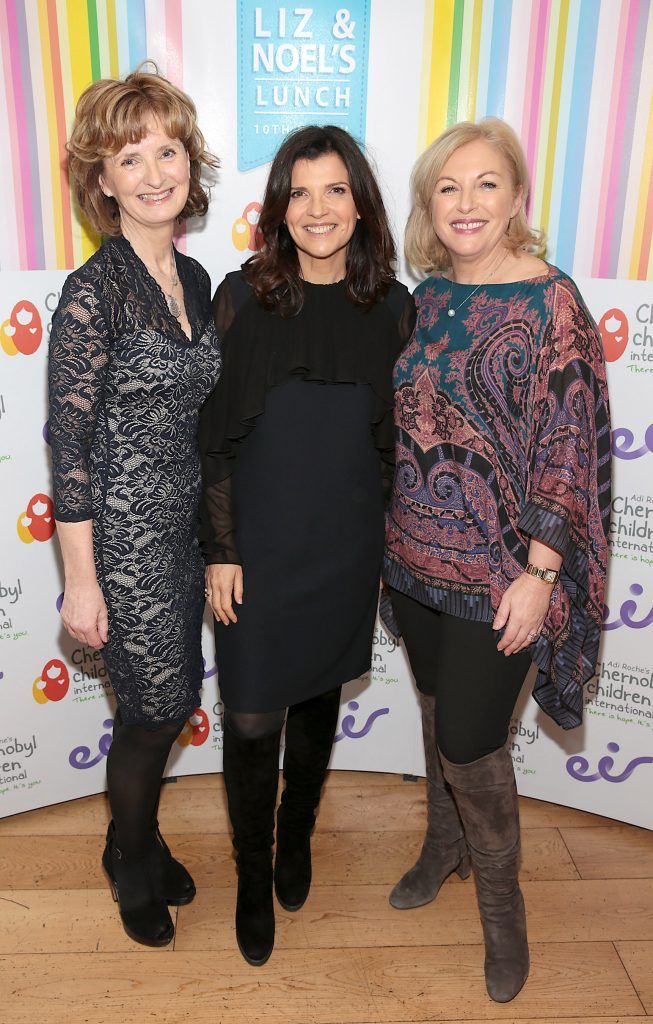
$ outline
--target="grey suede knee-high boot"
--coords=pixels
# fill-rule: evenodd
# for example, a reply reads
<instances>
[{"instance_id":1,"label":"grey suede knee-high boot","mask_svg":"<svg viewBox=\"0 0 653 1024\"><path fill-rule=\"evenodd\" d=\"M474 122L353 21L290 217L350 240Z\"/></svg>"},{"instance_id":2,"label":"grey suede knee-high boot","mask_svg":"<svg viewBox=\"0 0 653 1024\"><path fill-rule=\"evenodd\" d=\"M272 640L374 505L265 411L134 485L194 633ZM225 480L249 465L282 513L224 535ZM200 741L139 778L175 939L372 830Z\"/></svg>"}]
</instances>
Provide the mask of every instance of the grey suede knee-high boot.
<instances>
[{"instance_id":1,"label":"grey suede knee-high boot","mask_svg":"<svg viewBox=\"0 0 653 1024\"><path fill-rule=\"evenodd\" d=\"M426 904L434 899L445 879L455 871L463 880L470 875L470 860L458 811L450 789L444 777L435 738L435 697L420 693L423 733L426 763L427 797L427 830L418 860L395 885L389 897L390 904L397 909L412 909Z\"/></svg>"},{"instance_id":2,"label":"grey suede knee-high boot","mask_svg":"<svg viewBox=\"0 0 653 1024\"><path fill-rule=\"evenodd\" d=\"M487 990L492 999L499 1002L507 1002L514 998L524 985L529 971L529 959L524 902L518 882L518 867L520 840L518 801L512 760L508 750L503 747L469 764L453 764L440 754L445 777L452 787L462 820L474 869L478 903L485 941L485 973Z\"/></svg>"}]
</instances>

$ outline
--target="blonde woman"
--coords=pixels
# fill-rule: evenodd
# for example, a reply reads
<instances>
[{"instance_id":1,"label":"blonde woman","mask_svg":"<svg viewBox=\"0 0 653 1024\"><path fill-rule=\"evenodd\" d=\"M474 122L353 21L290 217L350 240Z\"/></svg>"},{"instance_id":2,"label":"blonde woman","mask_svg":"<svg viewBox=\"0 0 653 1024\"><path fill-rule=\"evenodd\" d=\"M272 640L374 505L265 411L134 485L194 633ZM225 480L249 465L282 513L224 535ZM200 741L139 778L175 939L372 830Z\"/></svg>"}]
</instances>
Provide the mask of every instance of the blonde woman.
<instances>
[{"instance_id":1,"label":"blonde woman","mask_svg":"<svg viewBox=\"0 0 653 1024\"><path fill-rule=\"evenodd\" d=\"M203 166L217 163L206 151L191 99L157 74L135 72L122 81L105 80L94 83L81 96L69 145L70 171L81 210L106 241L87 263L68 277L53 322L50 343L50 420L57 528L65 569L65 595L61 613L66 630L81 643L102 650L117 702L113 741L106 764L112 818L103 859L126 932L137 942L158 947L170 943L175 930L167 906L190 902L196 892L192 877L171 855L158 829L157 808L161 779L172 744L198 703L203 674L200 640L203 606L203 564L196 539L201 469L196 439L199 408L216 383L220 367L219 347L211 312L210 281L201 265L174 249L173 234L177 221L207 212L208 196L199 181Z\"/></svg>"},{"instance_id":2,"label":"blonde woman","mask_svg":"<svg viewBox=\"0 0 653 1024\"><path fill-rule=\"evenodd\" d=\"M444 132L419 159L412 176L413 205L406 233L406 258L428 277L416 288L417 329L395 365L396 475L387 525L384 577L421 696L428 779L429 826L419 860L394 888L389 901L401 909L433 900L444 879L455 870L464 878L473 864L486 948L485 970L488 993L499 1002L510 1001L522 987L530 970L524 904L518 883L519 819L513 764L506 743L515 702L532 661L537 667L534 698L565 729L581 723L584 684L594 672L601 628L610 504L610 440L604 361L599 334L571 278L537 256L543 241L527 224L528 174L517 135L503 122L491 117L477 124L461 123Z\"/></svg>"}]
</instances>

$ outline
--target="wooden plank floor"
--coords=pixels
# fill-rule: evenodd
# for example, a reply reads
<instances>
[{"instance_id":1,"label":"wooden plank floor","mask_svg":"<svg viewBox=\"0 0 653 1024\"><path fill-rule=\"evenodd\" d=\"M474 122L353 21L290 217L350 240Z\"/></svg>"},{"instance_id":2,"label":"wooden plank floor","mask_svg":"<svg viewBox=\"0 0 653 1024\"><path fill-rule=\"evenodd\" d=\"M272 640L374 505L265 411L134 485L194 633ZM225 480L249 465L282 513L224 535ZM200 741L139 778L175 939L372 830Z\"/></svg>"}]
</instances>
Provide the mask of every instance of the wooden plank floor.
<instances>
[{"instance_id":1,"label":"wooden plank floor","mask_svg":"<svg viewBox=\"0 0 653 1024\"><path fill-rule=\"evenodd\" d=\"M633 1024L653 1018L653 833L586 813L533 800L522 800L523 856L521 875L527 907L533 967L526 988L510 1005L492 1004L484 989L482 937L471 880L448 879L435 903L412 912L395 912L387 902L388 891L419 851L425 816L425 784L383 774L333 772L328 780L314 842L314 886L306 906L295 915L277 909L277 941L272 958L262 969L249 968L234 946L234 873L222 779L207 774L164 786L160 814L162 829L175 852L190 867L199 888L194 903L173 912L177 930L173 947L153 951L132 943L124 934L99 864L108 813L105 797L88 798L0 820L0 1024L182 1024L407 1024L425 1022L529 1021L533 1024Z\"/></svg>"}]
</instances>

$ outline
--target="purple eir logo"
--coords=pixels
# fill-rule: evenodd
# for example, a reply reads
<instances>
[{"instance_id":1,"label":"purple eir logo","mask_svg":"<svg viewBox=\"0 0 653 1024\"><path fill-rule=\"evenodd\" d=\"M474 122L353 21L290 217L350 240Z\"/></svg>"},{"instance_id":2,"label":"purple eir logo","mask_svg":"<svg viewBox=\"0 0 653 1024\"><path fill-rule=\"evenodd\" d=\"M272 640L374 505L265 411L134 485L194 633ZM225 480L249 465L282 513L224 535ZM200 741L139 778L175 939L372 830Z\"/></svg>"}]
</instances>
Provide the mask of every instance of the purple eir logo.
<instances>
[{"instance_id":1,"label":"purple eir logo","mask_svg":"<svg viewBox=\"0 0 653 1024\"><path fill-rule=\"evenodd\" d=\"M614 764L614 759L609 756L604 756L599 759L596 772L588 774L589 764L588 760L582 755L574 755L567 760L566 767L568 774L577 781L586 782L593 782L601 779L613 783L620 783L628 780L638 766L645 764L653 764L653 756L642 756L634 758L628 763L623 771L617 774L611 774ZM619 744L610 741L607 745L608 752L617 753L620 749Z\"/></svg>"},{"instance_id":2,"label":"purple eir logo","mask_svg":"<svg viewBox=\"0 0 653 1024\"><path fill-rule=\"evenodd\" d=\"M633 460L644 456L649 453L653 453L653 422L646 429L644 436L644 444L633 450L634 434L630 429L622 427L613 429L612 434L612 451L615 456L624 460Z\"/></svg>"},{"instance_id":3,"label":"purple eir logo","mask_svg":"<svg viewBox=\"0 0 653 1024\"><path fill-rule=\"evenodd\" d=\"M381 708L373 712L368 716L367 720L362 728L357 730L354 728L356 724L355 715L352 714L344 716L341 723L341 731L335 735L334 742L337 742L345 738L358 739L365 737L370 731L377 718L384 715L389 714L389 708ZM352 711L358 711L361 706L354 700L348 702L347 707Z\"/></svg>"},{"instance_id":4,"label":"purple eir logo","mask_svg":"<svg viewBox=\"0 0 653 1024\"><path fill-rule=\"evenodd\" d=\"M619 617L609 622L610 612L607 604L604 609L604 617L603 630L606 631L617 629L624 625L630 628L639 629L647 628L653 621L653 607L642 619L636 620L632 617L637 611L637 602L633 600L629 599L624 601L619 610ZM639 583L634 583L629 588L630 593L636 597L642 596L643 588Z\"/></svg>"},{"instance_id":5,"label":"purple eir logo","mask_svg":"<svg viewBox=\"0 0 653 1024\"><path fill-rule=\"evenodd\" d=\"M101 736L98 743L98 749L99 753L91 758L91 751L89 747L82 745L75 747L70 753L68 759L70 766L77 769L85 769L90 768L98 764L102 759L106 757L112 742L112 735L110 731ZM111 730L113 726L113 718L108 718L103 723L104 730Z\"/></svg>"}]
</instances>

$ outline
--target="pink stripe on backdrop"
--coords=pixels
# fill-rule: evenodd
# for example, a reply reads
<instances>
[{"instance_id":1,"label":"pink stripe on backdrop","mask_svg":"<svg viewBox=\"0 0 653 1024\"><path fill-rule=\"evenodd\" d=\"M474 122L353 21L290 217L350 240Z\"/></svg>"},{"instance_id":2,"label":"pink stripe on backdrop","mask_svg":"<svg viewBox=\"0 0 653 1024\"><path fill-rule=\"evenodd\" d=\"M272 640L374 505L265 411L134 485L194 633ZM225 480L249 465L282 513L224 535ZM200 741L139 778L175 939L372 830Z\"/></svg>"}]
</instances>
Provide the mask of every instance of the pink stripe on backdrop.
<instances>
[{"instance_id":1,"label":"pink stripe on backdrop","mask_svg":"<svg viewBox=\"0 0 653 1024\"><path fill-rule=\"evenodd\" d=\"M18 141L18 149L22 179L22 214L24 221L26 256L26 269L34 269L37 264L34 243L34 223L32 185L30 178L30 150L27 129L28 124L21 72L21 60L24 56L20 41L16 10L16 0L7 0L6 6L14 89L15 110Z\"/></svg>"},{"instance_id":2,"label":"pink stripe on backdrop","mask_svg":"<svg viewBox=\"0 0 653 1024\"><path fill-rule=\"evenodd\" d=\"M28 266L25 230L25 221L22 215L23 207L23 181L21 175L22 162L19 156L20 152L17 123L16 103L12 73L11 50L18 51L18 43L15 33L15 17L14 21L14 36L11 35L8 19L9 4L0 3L0 39L2 50L6 96L7 118L9 129L11 152L5 156L11 160L14 184L15 200L15 217L18 246L18 267L25 270ZM18 88L20 88L20 69L18 75Z\"/></svg>"},{"instance_id":3,"label":"pink stripe on backdrop","mask_svg":"<svg viewBox=\"0 0 653 1024\"><path fill-rule=\"evenodd\" d=\"M167 61L167 76L178 88L183 88L183 42L182 23L181 0L165 0L165 14ZM186 235L185 228L182 224L176 234L175 243L180 251L186 252Z\"/></svg>"},{"instance_id":4,"label":"pink stripe on backdrop","mask_svg":"<svg viewBox=\"0 0 653 1024\"><path fill-rule=\"evenodd\" d=\"M526 83L526 96L522 136L525 141L527 164L531 178L531 188L528 206L535 191L536 161L544 83L545 61L549 33L551 0L534 0L531 20L528 61L528 79ZM531 97L530 108L528 104L528 97Z\"/></svg>"},{"instance_id":5,"label":"pink stripe on backdrop","mask_svg":"<svg viewBox=\"0 0 653 1024\"><path fill-rule=\"evenodd\" d=\"M626 26L623 58L617 58L616 69L623 68L623 73L619 89L614 91L617 104L614 138L610 147L606 147L606 155L611 161L606 200L603 204L603 233L598 266L598 277L606 277L610 275L609 270L612 235L615 228L614 221L620 170L622 159L631 155L623 153L624 143L624 134L627 122L627 110L630 97L634 67L634 55L636 44L636 36L641 0L631 0ZM621 231L621 223L615 227ZM597 234L597 243L601 239ZM616 274L616 266L612 273Z\"/></svg>"},{"instance_id":6,"label":"pink stripe on backdrop","mask_svg":"<svg viewBox=\"0 0 653 1024\"><path fill-rule=\"evenodd\" d=\"M619 24L612 83L610 107L605 143L600 192L595 235L595 245L592 263L592 277L598 277L602 253L602 242L606 218L611 165L615 151L615 140L617 132L617 113L619 105L620 81L629 22L629 16L632 12L629 0L622 0L621 14Z\"/></svg>"},{"instance_id":7,"label":"pink stripe on backdrop","mask_svg":"<svg viewBox=\"0 0 653 1024\"><path fill-rule=\"evenodd\" d=\"M181 0L165 0L165 17L167 60L167 76L178 88L183 88L183 42L182 31Z\"/></svg>"}]
</instances>

